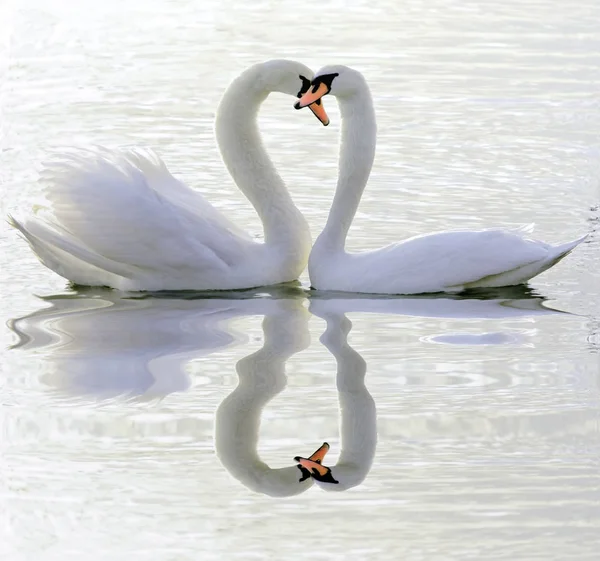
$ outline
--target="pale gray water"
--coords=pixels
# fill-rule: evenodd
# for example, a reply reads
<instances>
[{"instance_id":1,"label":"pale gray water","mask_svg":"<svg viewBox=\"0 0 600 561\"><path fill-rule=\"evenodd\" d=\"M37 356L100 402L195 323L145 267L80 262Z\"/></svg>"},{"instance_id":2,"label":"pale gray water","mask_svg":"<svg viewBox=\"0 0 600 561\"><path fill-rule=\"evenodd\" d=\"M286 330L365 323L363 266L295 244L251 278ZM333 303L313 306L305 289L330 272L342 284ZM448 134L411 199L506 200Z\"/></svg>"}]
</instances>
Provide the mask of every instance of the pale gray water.
<instances>
[{"instance_id":1,"label":"pale gray water","mask_svg":"<svg viewBox=\"0 0 600 561\"><path fill-rule=\"evenodd\" d=\"M43 268L13 231L0 229L2 318L9 326L1 331L2 485L0 492L0 559L9 561L277 559L305 556L315 559L455 560L470 559L597 559L600 524L600 362L600 262L597 207L600 197L600 5L595 0L548 2L298 2L25 0L0 6L1 140L2 212L25 213L40 199L35 170L52 149L66 145L141 145L156 148L174 173L199 189L241 225L256 233L261 225L229 179L216 150L212 130L215 107L227 83L250 63L277 57L295 58L315 68L338 61L363 70L372 88L379 124L377 163L349 239L351 249L373 248L412 234L448 228L516 225L536 221L536 236L554 243L591 232L588 242L526 289L500 291L490 300L356 298L348 295L311 295L302 286L190 299L137 297L99 290L71 293L60 278ZM324 130L309 113L293 111L291 99L273 95L262 114L262 127L272 155L317 235L330 203L335 178L339 116L333 100L326 100L333 125ZM332 446L324 464L335 465L342 448L355 459L346 484L327 494L316 486L282 482L279 474L257 464L254 448L272 469L293 466L293 456L310 454L326 439Z\"/></svg>"}]
</instances>

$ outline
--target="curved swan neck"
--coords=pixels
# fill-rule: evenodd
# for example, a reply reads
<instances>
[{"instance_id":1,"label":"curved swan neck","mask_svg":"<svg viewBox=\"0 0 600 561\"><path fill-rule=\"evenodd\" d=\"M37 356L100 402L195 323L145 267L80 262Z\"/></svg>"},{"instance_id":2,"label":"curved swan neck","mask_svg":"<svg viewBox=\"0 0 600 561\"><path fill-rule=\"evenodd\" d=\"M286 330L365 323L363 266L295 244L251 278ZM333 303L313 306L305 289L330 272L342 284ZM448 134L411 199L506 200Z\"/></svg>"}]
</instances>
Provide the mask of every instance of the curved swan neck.
<instances>
[{"instance_id":1,"label":"curved swan neck","mask_svg":"<svg viewBox=\"0 0 600 561\"><path fill-rule=\"evenodd\" d=\"M376 144L376 120L371 95L366 82L361 81L353 95L346 97L338 97L342 122L338 180L334 197L325 228L315 243L315 249L322 247L328 250L343 250L348 231L355 215L368 179L374 159Z\"/></svg>"},{"instance_id":2,"label":"curved swan neck","mask_svg":"<svg viewBox=\"0 0 600 561\"><path fill-rule=\"evenodd\" d=\"M343 491L359 484L365 479L371 467L377 446L376 408L374 400L365 385L367 366L365 359L348 344L348 336L352 327L351 321L343 314L318 311L322 306L311 304L311 309L327 321L327 329L320 339L337 361L337 375L336 379L341 413L341 436L342 444L339 458L335 466L330 466L334 477L339 481L339 485L318 484L328 491Z\"/></svg>"},{"instance_id":3,"label":"curved swan neck","mask_svg":"<svg viewBox=\"0 0 600 561\"><path fill-rule=\"evenodd\" d=\"M265 242L272 245L282 245L287 248L310 249L311 240L309 227L303 216L296 207L282 179L276 170L265 149L258 128L257 120L259 108L273 90L265 86L261 74L265 66L259 64L250 68L233 81L225 93L218 107L215 125L216 138L225 164L234 181L254 207L263 223Z\"/></svg>"},{"instance_id":4,"label":"curved swan neck","mask_svg":"<svg viewBox=\"0 0 600 561\"><path fill-rule=\"evenodd\" d=\"M299 483L299 472L297 467L272 468L260 459L257 449L262 412L266 404L285 388L287 381L285 370L286 361L293 355L309 346L310 340L308 329L309 312L303 307L301 299L282 301L280 310L265 317L263 321L264 344L262 348L239 361L236 367L240 384L223 401L217 410L215 426L215 441L217 455L230 474L252 490L272 496L289 496L299 494L313 484L311 479Z\"/></svg>"}]
</instances>

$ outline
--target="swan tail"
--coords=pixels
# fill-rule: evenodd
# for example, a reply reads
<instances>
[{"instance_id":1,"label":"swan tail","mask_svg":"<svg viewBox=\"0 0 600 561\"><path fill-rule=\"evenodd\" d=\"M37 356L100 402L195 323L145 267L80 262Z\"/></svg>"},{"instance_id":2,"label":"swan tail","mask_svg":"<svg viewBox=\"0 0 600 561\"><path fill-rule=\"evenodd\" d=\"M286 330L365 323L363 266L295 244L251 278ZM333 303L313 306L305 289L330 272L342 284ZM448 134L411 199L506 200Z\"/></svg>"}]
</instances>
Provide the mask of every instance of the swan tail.
<instances>
[{"instance_id":1,"label":"swan tail","mask_svg":"<svg viewBox=\"0 0 600 561\"><path fill-rule=\"evenodd\" d=\"M550 263L547 268L552 266L557 263L565 257L570 253L580 244L587 239L589 233L577 239L554 247L553 247L550 255L547 259Z\"/></svg>"},{"instance_id":2,"label":"swan tail","mask_svg":"<svg viewBox=\"0 0 600 561\"><path fill-rule=\"evenodd\" d=\"M557 246L548 246L548 253L546 257L501 273L485 277L474 282L464 284L461 288L501 287L508 286L512 286L525 283L540 274L547 270L559 262L588 237L587 233L586 235L580 238Z\"/></svg>"},{"instance_id":3,"label":"swan tail","mask_svg":"<svg viewBox=\"0 0 600 561\"><path fill-rule=\"evenodd\" d=\"M525 282L547 270L555 265L568 255L570 253L581 243L588 237L588 233L580 238L557 246L551 246L549 250L549 255L541 262L531 264L538 267L533 273L533 274L528 270L532 265L523 267L523 272L526 272L526 277L520 282Z\"/></svg>"},{"instance_id":4,"label":"swan tail","mask_svg":"<svg viewBox=\"0 0 600 561\"><path fill-rule=\"evenodd\" d=\"M9 215L8 220L9 224L20 232L42 263L61 276L77 284L88 285L106 285L115 286L115 280L132 277L132 269L95 253L66 235L61 233L37 220L30 220L22 222Z\"/></svg>"}]
</instances>

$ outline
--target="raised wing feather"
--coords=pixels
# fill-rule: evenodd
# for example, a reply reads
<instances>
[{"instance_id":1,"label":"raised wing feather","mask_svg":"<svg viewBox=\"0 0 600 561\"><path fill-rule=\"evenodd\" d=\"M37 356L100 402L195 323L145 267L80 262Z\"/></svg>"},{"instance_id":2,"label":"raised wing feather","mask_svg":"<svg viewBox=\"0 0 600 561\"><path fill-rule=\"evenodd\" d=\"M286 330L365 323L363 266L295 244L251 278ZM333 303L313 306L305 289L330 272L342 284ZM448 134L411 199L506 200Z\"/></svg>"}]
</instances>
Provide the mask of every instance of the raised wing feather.
<instances>
[{"instance_id":1,"label":"raised wing feather","mask_svg":"<svg viewBox=\"0 0 600 561\"><path fill-rule=\"evenodd\" d=\"M164 196L170 201L181 209L196 215L204 220L208 220L213 223L241 238L251 240L250 236L243 230L235 225L214 207L198 192L190 188L171 174L162 159L150 149L135 148L122 154L126 159L143 172L150 187ZM110 154L107 150L105 153L110 161Z\"/></svg>"},{"instance_id":2,"label":"raised wing feather","mask_svg":"<svg viewBox=\"0 0 600 561\"><path fill-rule=\"evenodd\" d=\"M69 154L60 161L48 164L41 177L46 184L46 195L51 205L56 222L61 229L93 251L109 259L147 270L184 269L194 268L224 272L230 264L239 259L249 238L239 234L239 230L223 217L201 196L174 178L157 156L151 157L139 152L127 152L114 155L99 151L94 153Z\"/></svg>"}]
</instances>

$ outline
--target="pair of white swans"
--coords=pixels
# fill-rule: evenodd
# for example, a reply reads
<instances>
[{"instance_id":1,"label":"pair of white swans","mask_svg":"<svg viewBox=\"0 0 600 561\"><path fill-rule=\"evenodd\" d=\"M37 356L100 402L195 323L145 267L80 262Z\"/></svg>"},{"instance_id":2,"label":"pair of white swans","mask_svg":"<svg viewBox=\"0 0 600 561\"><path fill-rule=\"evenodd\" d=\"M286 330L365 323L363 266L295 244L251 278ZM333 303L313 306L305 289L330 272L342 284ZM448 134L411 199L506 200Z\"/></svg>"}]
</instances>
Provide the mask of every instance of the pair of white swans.
<instances>
[{"instance_id":1,"label":"pair of white swans","mask_svg":"<svg viewBox=\"0 0 600 561\"><path fill-rule=\"evenodd\" d=\"M47 182L46 191L54 216L46 220L10 221L22 232L44 265L78 285L104 285L122 290L227 290L278 284L296 279L308 263L311 284L315 289L373 293L404 294L432 292L454 292L473 287L497 287L523 283L557 263L586 237L558 246L523 238L523 231L492 230L443 232L414 238L373 251L348 254L343 247L371 170L376 144L376 121L369 89L361 73L344 66L327 66L315 75L305 66L294 61L274 60L252 66L233 81L223 97L216 116L216 136L225 164L237 185L253 205L264 225L264 243L257 242L216 210L202 196L173 177L158 156L138 151L115 154L102 151L69 155L46 168L41 177ZM324 124L329 123L319 100L328 93L337 97L343 121L339 179L326 226L312 247L308 223L294 204L285 185L265 151L256 123L259 107L274 90L298 97L297 109L308 105Z\"/></svg>"}]
</instances>

